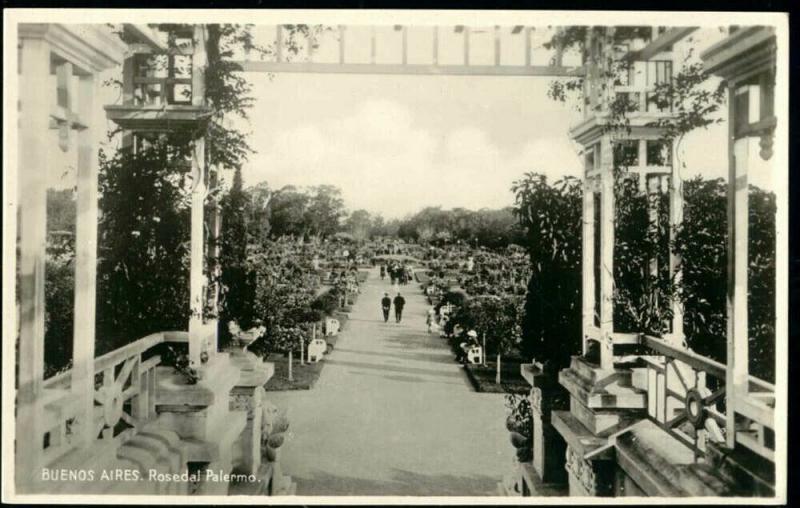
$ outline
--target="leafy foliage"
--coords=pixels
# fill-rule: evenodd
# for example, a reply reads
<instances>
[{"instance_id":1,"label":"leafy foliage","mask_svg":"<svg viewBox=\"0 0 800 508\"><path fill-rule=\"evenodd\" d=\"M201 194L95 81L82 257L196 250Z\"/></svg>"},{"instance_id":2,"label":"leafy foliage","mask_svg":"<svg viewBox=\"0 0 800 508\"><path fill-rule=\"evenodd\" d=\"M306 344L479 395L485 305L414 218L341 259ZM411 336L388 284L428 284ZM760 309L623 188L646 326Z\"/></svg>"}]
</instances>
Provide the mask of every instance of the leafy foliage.
<instances>
[{"instance_id":1,"label":"leafy foliage","mask_svg":"<svg viewBox=\"0 0 800 508\"><path fill-rule=\"evenodd\" d=\"M685 307L684 324L688 345L698 353L723 362L726 358L726 312L727 270L726 184L722 179L706 180L695 178L684 183L685 205L683 226L676 232L674 249L682 258L683 281L678 295ZM768 381L774 381L775 371L775 195L752 186L749 191L750 210L749 221L749 293L748 310L750 367L750 373Z\"/></svg>"},{"instance_id":2,"label":"leafy foliage","mask_svg":"<svg viewBox=\"0 0 800 508\"><path fill-rule=\"evenodd\" d=\"M185 328L189 315L188 264L189 210L180 157L174 157L175 148L165 143L159 142L135 152L121 149L111 158L100 152L100 208L102 212L99 229L98 304L97 318L98 354L112 350L130 341L157 331Z\"/></svg>"},{"instance_id":3,"label":"leafy foliage","mask_svg":"<svg viewBox=\"0 0 800 508\"><path fill-rule=\"evenodd\" d=\"M255 280L247 265L247 251L249 240L247 228L247 216L249 201L248 195L242 189L241 171L236 169L232 187L222 202L221 211L223 227L221 232L220 259L221 268L220 281L221 285L220 310L223 323L234 321L244 330L251 328L254 320L251 303L255 295ZM220 334L226 339L229 334ZM228 340L222 340L223 345ZM221 330L227 330L226 326Z\"/></svg>"},{"instance_id":4,"label":"leafy foliage","mask_svg":"<svg viewBox=\"0 0 800 508\"><path fill-rule=\"evenodd\" d=\"M581 320L581 284L582 192L580 182L573 178L564 178L551 186L544 175L529 173L511 187L516 196L515 213L527 232L526 242L532 273L528 286L522 330L522 354L528 358L535 358L549 369L553 375L560 369L568 365L570 356L580 352Z\"/></svg>"}]
</instances>

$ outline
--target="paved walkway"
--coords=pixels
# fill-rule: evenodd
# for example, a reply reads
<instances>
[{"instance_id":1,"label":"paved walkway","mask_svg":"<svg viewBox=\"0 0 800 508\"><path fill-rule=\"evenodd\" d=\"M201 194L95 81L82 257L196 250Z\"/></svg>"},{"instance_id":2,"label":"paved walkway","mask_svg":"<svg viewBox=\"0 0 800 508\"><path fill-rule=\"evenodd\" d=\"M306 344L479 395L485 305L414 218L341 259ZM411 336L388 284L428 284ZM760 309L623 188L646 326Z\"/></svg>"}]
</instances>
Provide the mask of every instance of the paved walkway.
<instances>
[{"instance_id":1,"label":"paved walkway","mask_svg":"<svg viewBox=\"0 0 800 508\"><path fill-rule=\"evenodd\" d=\"M387 280L382 282L375 269L365 284L346 328L314 388L306 392L270 392L267 397L279 406L288 408L294 439L285 445L282 454L283 470L298 482L297 495L376 495L463 496L496 495L496 484L512 468L514 454L505 427L504 397L496 394L481 394L473 391L460 366L454 362L446 343L436 335L428 335L425 326L426 302L417 284L401 287L407 302L402 323L383 323L379 301L383 292L392 290Z\"/></svg>"}]
</instances>

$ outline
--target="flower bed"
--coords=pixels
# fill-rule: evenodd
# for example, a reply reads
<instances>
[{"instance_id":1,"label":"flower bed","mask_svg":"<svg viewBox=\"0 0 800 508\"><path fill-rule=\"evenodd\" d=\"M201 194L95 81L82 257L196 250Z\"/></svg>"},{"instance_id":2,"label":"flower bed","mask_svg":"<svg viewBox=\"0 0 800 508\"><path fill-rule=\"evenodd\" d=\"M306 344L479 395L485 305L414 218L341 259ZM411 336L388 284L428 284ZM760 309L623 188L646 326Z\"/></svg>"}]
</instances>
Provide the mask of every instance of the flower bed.
<instances>
[{"instance_id":1,"label":"flower bed","mask_svg":"<svg viewBox=\"0 0 800 508\"><path fill-rule=\"evenodd\" d=\"M498 386L495 382L496 370L496 362L487 362L487 367L480 364L465 364L464 369L467 376L475 391L485 393L503 393L526 394L530 391L530 386L520 374L520 368L521 362L512 360L503 360L501 363L501 382Z\"/></svg>"},{"instance_id":2,"label":"flower bed","mask_svg":"<svg viewBox=\"0 0 800 508\"><path fill-rule=\"evenodd\" d=\"M319 378L325 362L324 360L316 363L307 363L301 365L298 358L294 358L292 368L293 380L288 380L288 359L283 356L277 356L271 359L274 363L275 370L273 376L264 386L265 391L275 391L306 390L311 389Z\"/></svg>"}]
</instances>

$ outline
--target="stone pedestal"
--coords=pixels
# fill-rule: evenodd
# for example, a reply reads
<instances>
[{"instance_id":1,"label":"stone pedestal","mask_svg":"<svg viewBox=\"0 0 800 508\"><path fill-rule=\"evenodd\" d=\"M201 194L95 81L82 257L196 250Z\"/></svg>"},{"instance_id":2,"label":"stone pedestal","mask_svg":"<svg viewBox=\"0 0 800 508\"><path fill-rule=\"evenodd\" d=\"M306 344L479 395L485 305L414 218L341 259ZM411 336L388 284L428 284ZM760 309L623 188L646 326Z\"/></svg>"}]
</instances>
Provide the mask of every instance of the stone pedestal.
<instances>
[{"instance_id":1,"label":"stone pedestal","mask_svg":"<svg viewBox=\"0 0 800 508\"><path fill-rule=\"evenodd\" d=\"M569 394L569 411L552 411L551 420L553 428L567 444L564 457L570 496L612 496L614 492L616 466L613 454L613 435L644 418L647 404L646 393L632 384L633 375L630 368L602 369L581 357L573 357L570 367L559 372L559 383Z\"/></svg>"},{"instance_id":2,"label":"stone pedestal","mask_svg":"<svg viewBox=\"0 0 800 508\"><path fill-rule=\"evenodd\" d=\"M212 361L203 367L206 372L196 384L188 384L185 377L170 367L158 367L155 401L158 427L174 431L185 444L188 462L204 463L206 468L228 473L232 470L234 444L245 428L247 421L246 411L231 411L229 405L230 392L239 381L240 371L226 354L222 353L214 356ZM204 493L223 493L227 491L227 485L213 485L209 483L202 488Z\"/></svg>"},{"instance_id":3,"label":"stone pedestal","mask_svg":"<svg viewBox=\"0 0 800 508\"><path fill-rule=\"evenodd\" d=\"M229 409L233 411L242 411L246 413L247 417L245 428L234 446L234 456L233 469L234 473L257 475L261 467L261 449L263 405L265 398L264 386L272 376L274 372L274 367L272 363L267 363L252 353L240 350L230 351L231 362L240 370L239 380L230 392Z\"/></svg>"},{"instance_id":4,"label":"stone pedestal","mask_svg":"<svg viewBox=\"0 0 800 508\"><path fill-rule=\"evenodd\" d=\"M559 406L561 388L548 379L539 364L521 366L523 376L532 386L529 398L531 404L532 414L533 457L532 465L539 478L543 483L554 484L566 483L564 467L564 455L566 444L563 439L552 426L550 421L551 411Z\"/></svg>"},{"instance_id":5,"label":"stone pedestal","mask_svg":"<svg viewBox=\"0 0 800 508\"><path fill-rule=\"evenodd\" d=\"M581 452L574 450L567 445L565 455L565 468L568 476L569 496L574 497L599 497L610 496L614 494L614 485L615 463L610 460L586 460Z\"/></svg>"},{"instance_id":6,"label":"stone pedestal","mask_svg":"<svg viewBox=\"0 0 800 508\"><path fill-rule=\"evenodd\" d=\"M553 428L550 422L550 412L559 405L559 401L564 398L559 396L559 392L563 390L547 378L540 364L523 364L521 368L521 374L531 386L529 401L531 405L532 462L520 463L515 471L504 479L498 486L502 495L540 496L565 495L566 477L564 466L564 450L566 445L563 439Z\"/></svg>"}]
</instances>

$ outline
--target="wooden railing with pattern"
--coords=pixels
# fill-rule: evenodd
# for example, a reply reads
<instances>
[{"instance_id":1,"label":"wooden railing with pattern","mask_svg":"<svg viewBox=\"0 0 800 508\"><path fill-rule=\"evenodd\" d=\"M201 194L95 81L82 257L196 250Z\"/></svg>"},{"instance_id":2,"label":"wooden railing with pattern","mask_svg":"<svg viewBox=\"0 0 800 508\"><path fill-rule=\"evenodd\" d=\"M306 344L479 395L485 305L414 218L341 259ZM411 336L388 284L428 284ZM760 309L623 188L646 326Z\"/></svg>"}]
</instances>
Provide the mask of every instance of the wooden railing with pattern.
<instances>
[{"instance_id":1,"label":"wooden railing with pattern","mask_svg":"<svg viewBox=\"0 0 800 508\"><path fill-rule=\"evenodd\" d=\"M161 357L151 350L163 343L187 343L189 339L188 331L166 331L154 333L96 358L94 365L95 377L94 408L91 435L101 441L117 441L121 444L156 416L155 411L156 367L161 364ZM71 388L73 371L69 370L46 379L43 384L42 417L46 423L41 441L43 445L41 463L46 465L78 447L87 445L77 438L75 426L82 395ZM216 321L205 324L203 332L204 339L211 343L205 335L216 332Z\"/></svg>"},{"instance_id":2,"label":"wooden railing with pattern","mask_svg":"<svg viewBox=\"0 0 800 508\"><path fill-rule=\"evenodd\" d=\"M648 417L671 435L691 448L698 456L705 451L708 440L724 444L726 420L730 417L736 418L736 443L747 448L763 458L773 462L775 449L774 426L775 386L750 375L748 393L738 394L734 397L726 396L726 365L695 353L689 349L673 345L660 338L644 335L641 342L659 355L642 357L647 367Z\"/></svg>"}]
</instances>

